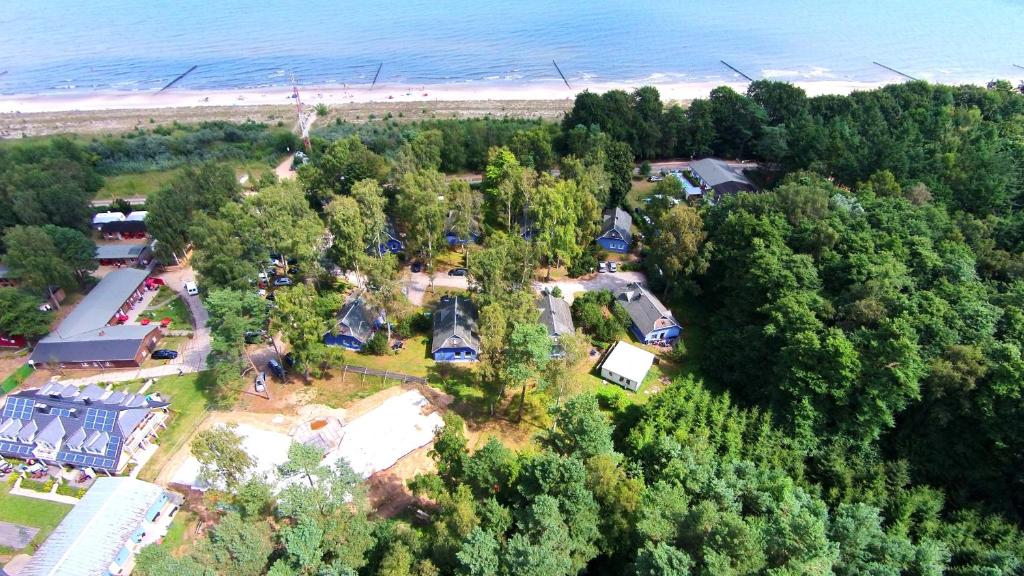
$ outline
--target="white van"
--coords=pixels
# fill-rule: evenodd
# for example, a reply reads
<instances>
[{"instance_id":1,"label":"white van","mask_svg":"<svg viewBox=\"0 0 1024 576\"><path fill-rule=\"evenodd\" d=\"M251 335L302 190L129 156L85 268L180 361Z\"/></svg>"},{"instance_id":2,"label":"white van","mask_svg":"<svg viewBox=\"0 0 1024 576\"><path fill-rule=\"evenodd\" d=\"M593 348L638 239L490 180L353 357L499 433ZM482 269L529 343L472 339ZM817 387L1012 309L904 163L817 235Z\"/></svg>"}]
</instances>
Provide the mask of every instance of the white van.
<instances>
[{"instance_id":1,"label":"white van","mask_svg":"<svg viewBox=\"0 0 1024 576\"><path fill-rule=\"evenodd\" d=\"M184 287L187 294L190 295L195 296L199 294L198 285L193 281L189 281L184 283Z\"/></svg>"}]
</instances>

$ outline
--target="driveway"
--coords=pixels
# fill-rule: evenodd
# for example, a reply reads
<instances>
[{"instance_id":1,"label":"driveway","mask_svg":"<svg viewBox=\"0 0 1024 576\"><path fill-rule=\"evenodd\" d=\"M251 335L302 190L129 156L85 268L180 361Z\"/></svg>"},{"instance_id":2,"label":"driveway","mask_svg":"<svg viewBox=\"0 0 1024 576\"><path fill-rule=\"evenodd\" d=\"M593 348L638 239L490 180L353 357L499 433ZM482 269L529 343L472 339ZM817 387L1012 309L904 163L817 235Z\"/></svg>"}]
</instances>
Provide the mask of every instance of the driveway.
<instances>
[{"instance_id":1,"label":"driveway","mask_svg":"<svg viewBox=\"0 0 1024 576\"><path fill-rule=\"evenodd\" d=\"M621 289L630 283L639 282L646 287L646 277L642 272L632 271L624 271L613 273L594 273L590 275L574 279L570 278L546 283L542 282L534 282L534 288L539 292L545 289L552 289L557 286L561 291L565 300L571 304L574 299L575 294L587 291L609 290L613 291Z\"/></svg>"},{"instance_id":2,"label":"driveway","mask_svg":"<svg viewBox=\"0 0 1024 576\"><path fill-rule=\"evenodd\" d=\"M403 290L412 304L422 306L427 292L430 291L430 278L425 272L415 273L407 271L403 280ZM468 290L468 278L464 276L450 276L445 272L435 273L433 285L435 291L439 289Z\"/></svg>"}]
</instances>

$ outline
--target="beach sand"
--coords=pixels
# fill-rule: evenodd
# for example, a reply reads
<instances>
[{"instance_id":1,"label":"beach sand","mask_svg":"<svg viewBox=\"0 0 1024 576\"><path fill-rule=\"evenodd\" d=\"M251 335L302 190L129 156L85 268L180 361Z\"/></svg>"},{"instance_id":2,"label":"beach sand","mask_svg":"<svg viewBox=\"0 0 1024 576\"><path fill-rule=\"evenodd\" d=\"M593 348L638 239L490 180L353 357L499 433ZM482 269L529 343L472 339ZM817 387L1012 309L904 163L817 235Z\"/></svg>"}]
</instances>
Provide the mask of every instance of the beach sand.
<instances>
[{"instance_id":1,"label":"beach sand","mask_svg":"<svg viewBox=\"0 0 1024 576\"><path fill-rule=\"evenodd\" d=\"M274 122L278 120L291 127L296 117L292 88L281 87L235 90L195 91L172 89L165 92L94 92L81 94L31 95L0 95L0 138L14 138L60 133L98 134L119 132L171 121L192 122L215 120ZM612 83L575 84L571 90L563 84L545 83L526 84L467 83L427 86L396 85L300 87L301 100L308 106L326 104L330 111L327 122L339 118L350 121L366 120L371 114L380 117L390 113L406 120L492 116L558 119L570 108L575 94L584 90L601 93L612 89L631 90L637 86ZM712 89L723 84L716 82L656 84L664 101L683 103L708 95ZM880 83L820 80L798 83L809 95L840 94L876 88ZM740 92L746 90L746 83L725 83Z\"/></svg>"}]
</instances>

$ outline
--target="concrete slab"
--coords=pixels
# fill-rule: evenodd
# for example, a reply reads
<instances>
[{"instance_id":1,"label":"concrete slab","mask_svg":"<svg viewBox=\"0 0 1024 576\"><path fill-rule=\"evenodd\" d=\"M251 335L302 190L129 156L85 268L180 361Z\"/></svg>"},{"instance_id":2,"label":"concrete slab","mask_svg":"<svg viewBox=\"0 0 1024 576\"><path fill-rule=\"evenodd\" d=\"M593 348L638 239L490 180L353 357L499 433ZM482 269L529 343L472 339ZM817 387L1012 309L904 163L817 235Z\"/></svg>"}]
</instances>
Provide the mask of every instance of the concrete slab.
<instances>
[{"instance_id":1,"label":"concrete slab","mask_svg":"<svg viewBox=\"0 0 1024 576\"><path fill-rule=\"evenodd\" d=\"M39 528L31 527L0 521L0 546L4 546L17 550L21 549L27 546L39 531Z\"/></svg>"}]
</instances>

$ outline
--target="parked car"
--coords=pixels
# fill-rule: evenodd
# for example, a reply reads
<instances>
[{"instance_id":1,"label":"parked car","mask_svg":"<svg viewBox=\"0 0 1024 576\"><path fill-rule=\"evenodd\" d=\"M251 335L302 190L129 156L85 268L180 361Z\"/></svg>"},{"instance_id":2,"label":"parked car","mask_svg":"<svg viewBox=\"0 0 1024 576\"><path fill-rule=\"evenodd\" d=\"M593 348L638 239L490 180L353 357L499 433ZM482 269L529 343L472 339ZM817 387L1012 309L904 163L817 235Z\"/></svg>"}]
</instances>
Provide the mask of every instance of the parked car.
<instances>
[{"instance_id":1,"label":"parked car","mask_svg":"<svg viewBox=\"0 0 1024 576\"><path fill-rule=\"evenodd\" d=\"M611 262L608 262L608 271L612 273L618 272L617 271L617 263L613 261L609 261Z\"/></svg>"},{"instance_id":2,"label":"parked car","mask_svg":"<svg viewBox=\"0 0 1024 576\"><path fill-rule=\"evenodd\" d=\"M8 462L1 457L0 458L0 474L6 474L13 471L13 466Z\"/></svg>"},{"instance_id":3,"label":"parked car","mask_svg":"<svg viewBox=\"0 0 1024 576\"><path fill-rule=\"evenodd\" d=\"M174 350L166 349L158 349L153 352L151 356L153 359L164 360L169 360L174 359L178 357L178 352Z\"/></svg>"},{"instance_id":4,"label":"parked car","mask_svg":"<svg viewBox=\"0 0 1024 576\"><path fill-rule=\"evenodd\" d=\"M663 180L663 177L658 175L652 175L647 178L648 182L658 182Z\"/></svg>"},{"instance_id":5,"label":"parked car","mask_svg":"<svg viewBox=\"0 0 1024 576\"><path fill-rule=\"evenodd\" d=\"M600 261L598 265L598 270L596 270L600 273L603 273L607 271L608 267L607 263L603 261Z\"/></svg>"},{"instance_id":6,"label":"parked car","mask_svg":"<svg viewBox=\"0 0 1024 576\"><path fill-rule=\"evenodd\" d=\"M460 268L455 268L449 271L448 274L450 276L460 277L464 277L468 275L468 270L463 267L458 267Z\"/></svg>"},{"instance_id":7,"label":"parked car","mask_svg":"<svg viewBox=\"0 0 1024 576\"><path fill-rule=\"evenodd\" d=\"M266 372L260 371L257 376L255 382L255 392L264 392L266 389Z\"/></svg>"},{"instance_id":8,"label":"parked car","mask_svg":"<svg viewBox=\"0 0 1024 576\"><path fill-rule=\"evenodd\" d=\"M292 280L288 277L278 277L273 282L274 286L292 286Z\"/></svg>"},{"instance_id":9,"label":"parked car","mask_svg":"<svg viewBox=\"0 0 1024 576\"><path fill-rule=\"evenodd\" d=\"M294 369L296 362L293 353L289 352L283 356L284 364L290 369Z\"/></svg>"},{"instance_id":10,"label":"parked car","mask_svg":"<svg viewBox=\"0 0 1024 576\"><path fill-rule=\"evenodd\" d=\"M246 331L244 335L244 339L246 344L257 344L263 341L263 333L258 331Z\"/></svg>"},{"instance_id":11,"label":"parked car","mask_svg":"<svg viewBox=\"0 0 1024 576\"><path fill-rule=\"evenodd\" d=\"M272 359L267 363L267 367L278 379L283 380L286 378L286 372L283 366L276 359Z\"/></svg>"},{"instance_id":12,"label":"parked car","mask_svg":"<svg viewBox=\"0 0 1024 576\"><path fill-rule=\"evenodd\" d=\"M416 273L417 273L421 272L423 268L423 264L418 261L416 261L411 264L411 272Z\"/></svg>"},{"instance_id":13,"label":"parked car","mask_svg":"<svg viewBox=\"0 0 1024 576\"><path fill-rule=\"evenodd\" d=\"M184 289L188 295L195 296L199 294L199 291L197 283L193 281L189 281L184 283Z\"/></svg>"}]
</instances>

